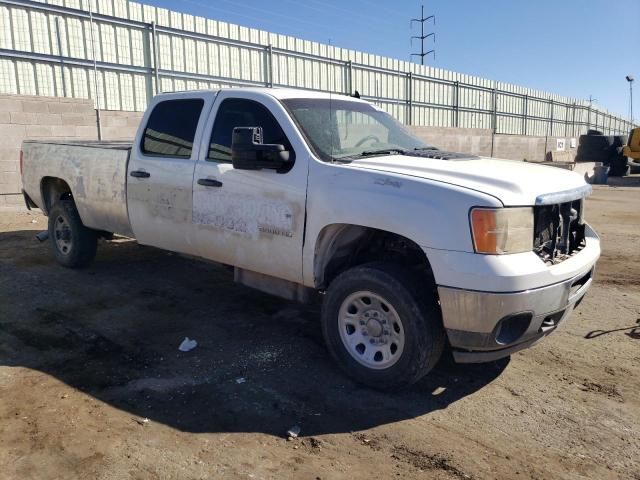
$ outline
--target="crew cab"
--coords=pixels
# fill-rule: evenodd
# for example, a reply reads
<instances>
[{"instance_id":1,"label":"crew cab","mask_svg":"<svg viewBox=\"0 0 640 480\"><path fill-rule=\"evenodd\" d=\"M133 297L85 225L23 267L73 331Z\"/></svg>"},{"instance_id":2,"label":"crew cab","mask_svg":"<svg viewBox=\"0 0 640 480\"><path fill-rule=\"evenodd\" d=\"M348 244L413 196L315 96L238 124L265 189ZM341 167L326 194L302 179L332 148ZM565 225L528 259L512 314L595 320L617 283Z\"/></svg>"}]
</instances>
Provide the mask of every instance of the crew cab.
<instances>
[{"instance_id":1,"label":"crew cab","mask_svg":"<svg viewBox=\"0 0 640 480\"><path fill-rule=\"evenodd\" d=\"M276 295L301 302L322 299L321 323L328 350L345 372L360 382L377 388L391 389L411 384L430 372L448 346L457 362L488 362L533 345L564 322L589 289L600 252L600 239L585 221L584 200L591 190L579 174L555 168L443 151L420 140L384 111L365 101L347 96L288 89L237 88L160 94L151 101L133 142L25 141L22 148L22 178L27 206L40 208L48 218L48 237L57 262L69 268L87 267L95 256L98 238L117 234L137 239L137 243L200 257L234 267L236 281Z\"/></svg>"}]
</instances>

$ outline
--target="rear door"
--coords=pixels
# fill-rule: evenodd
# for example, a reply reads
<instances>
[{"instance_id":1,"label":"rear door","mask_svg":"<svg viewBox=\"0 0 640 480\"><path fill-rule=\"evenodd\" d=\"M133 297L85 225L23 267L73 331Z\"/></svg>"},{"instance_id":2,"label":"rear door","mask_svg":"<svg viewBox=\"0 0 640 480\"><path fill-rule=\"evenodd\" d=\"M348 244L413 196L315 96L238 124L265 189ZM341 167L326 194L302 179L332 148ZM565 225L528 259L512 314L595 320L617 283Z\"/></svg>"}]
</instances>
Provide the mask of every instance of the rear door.
<instances>
[{"instance_id":1,"label":"rear door","mask_svg":"<svg viewBox=\"0 0 640 480\"><path fill-rule=\"evenodd\" d=\"M148 109L132 149L127 174L127 201L129 217L133 232L139 243L174 251L193 254L192 239L193 235L192 216L192 184L198 140L215 95L214 91L189 94L170 94L157 97Z\"/></svg>"},{"instance_id":2,"label":"rear door","mask_svg":"<svg viewBox=\"0 0 640 480\"><path fill-rule=\"evenodd\" d=\"M194 239L200 256L253 271L295 282L302 282L302 258L307 180L309 161L308 150L281 103L269 95L238 89L221 90L216 100L203 137L194 177L193 197L195 234ZM268 169L254 171L234 169L231 160L231 146L232 132L234 127L263 127L264 143L284 144L293 160L291 168L285 172Z\"/></svg>"}]
</instances>

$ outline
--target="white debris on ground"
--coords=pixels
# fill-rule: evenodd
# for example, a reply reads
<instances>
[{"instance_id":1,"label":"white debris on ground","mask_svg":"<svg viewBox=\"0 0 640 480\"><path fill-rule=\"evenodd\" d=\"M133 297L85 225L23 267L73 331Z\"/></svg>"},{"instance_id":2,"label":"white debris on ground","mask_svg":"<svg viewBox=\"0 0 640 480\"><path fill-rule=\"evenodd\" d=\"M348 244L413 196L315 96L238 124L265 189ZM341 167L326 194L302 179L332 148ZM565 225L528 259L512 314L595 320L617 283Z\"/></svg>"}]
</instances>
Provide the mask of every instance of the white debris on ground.
<instances>
[{"instance_id":1,"label":"white debris on ground","mask_svg":"<svg viewBox=\"0 0 640 480\"><path fill-rule=\"evenodd\" d=\"M272 346L274 345L256 349L247 353L248 359L251 364L259 366L263 366L267 364L275 363L283 352L283 348L280 346Z\"/></svg>"},{"instance_id":2,"label":"white debris on ground","mask_svg":"<svg viewBox=\"0 0 640 480\"><path fill-rule=\"evenodd\" d=\"M433 396L437 396L445 392L446 391L446 387L444 387L440 386L436 388L432 393Z\"/></svg>"},{"instance_id":3,"label":"white debris on ground","mask_svg":"<svg viewBox=\"0 0 640 480\"><path fill-rule=\"evenodd\" d=\"M192 350L198 346L197 341L192 339L189 339L189 337L185 337L185 338L178 348L180 351L184 352L188 352Z\"/></svg>"},{"instance_id":4,"label":"white debris on ground","mask_svg":"<svg viewBox=\"0 0 640 480\"><path fill-rule=\"evenodd\" d=\"M297 438L301 432L301 427L297 425L296 425L292 427L287 431L287 435L289 439Z\"/></svg>"}]
</instances>

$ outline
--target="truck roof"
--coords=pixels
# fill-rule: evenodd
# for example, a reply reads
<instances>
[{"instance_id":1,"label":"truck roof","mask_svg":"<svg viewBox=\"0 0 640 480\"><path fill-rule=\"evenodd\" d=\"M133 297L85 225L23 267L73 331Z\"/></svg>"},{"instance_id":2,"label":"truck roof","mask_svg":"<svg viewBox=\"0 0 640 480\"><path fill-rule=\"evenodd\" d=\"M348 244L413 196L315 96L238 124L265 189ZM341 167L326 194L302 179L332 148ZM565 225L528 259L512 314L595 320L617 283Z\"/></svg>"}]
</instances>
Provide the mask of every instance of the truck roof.
<instances>
[{"instance_id":1,"label":"truck roof","mask_svg":"<svg viewBox=\"0 0 640 480\"><path fill-rule=\"evenodd\" d=\"M341 94L315 91L302 89L273 87L274 88L264 87L239 87L244 91L249 91L271 96L278 99L301 98L310 98L327 99L346 98L358 102L362 101L357 98L348 96L347 94ZM206 93L217 92L221 90L237 90L238 87L224 87L221 89L206 89L182 91L171 92L167 92L158 95L174 95L177 93L191 94L198 93Z\"/></svg>"}]
</instances>

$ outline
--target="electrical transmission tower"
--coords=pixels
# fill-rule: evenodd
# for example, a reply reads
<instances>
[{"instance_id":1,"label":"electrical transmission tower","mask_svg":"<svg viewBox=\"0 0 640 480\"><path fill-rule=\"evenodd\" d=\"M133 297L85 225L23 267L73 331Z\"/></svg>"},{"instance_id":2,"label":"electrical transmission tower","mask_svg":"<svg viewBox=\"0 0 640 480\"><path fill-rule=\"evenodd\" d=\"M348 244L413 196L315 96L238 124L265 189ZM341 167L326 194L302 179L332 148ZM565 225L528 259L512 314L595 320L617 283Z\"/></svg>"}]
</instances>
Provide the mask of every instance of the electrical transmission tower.
<instances>
[{"instance_id":1,"label":"electrical transmission tower","mask_svg":"<svg viewBox=\"0 0 640 480\"><path fill-rule=\"evenodd\" d=\"M419 22L421 26L421 35L411 37L411 43L415 39L420 39L421 45L421 49L420 53L411 53L411 56L419 56L421 60L421 64L424 65L424 58L432 52L435 60L435 48L431 50L425 52L425 42L427 38L432 37L435 45L435 38L436 40L435 32L425 34L424 29L425 22L432 19L435 26L435 15L431 15L427 17L424 16L424 4L421 7L421 15L419 19L411 19L410 25L413 26L414 22Z\"/></svg>"}]
</instances>

